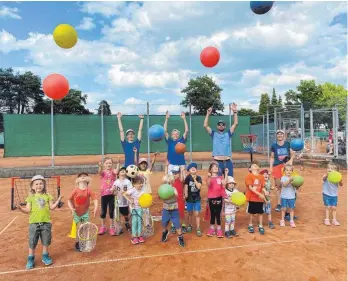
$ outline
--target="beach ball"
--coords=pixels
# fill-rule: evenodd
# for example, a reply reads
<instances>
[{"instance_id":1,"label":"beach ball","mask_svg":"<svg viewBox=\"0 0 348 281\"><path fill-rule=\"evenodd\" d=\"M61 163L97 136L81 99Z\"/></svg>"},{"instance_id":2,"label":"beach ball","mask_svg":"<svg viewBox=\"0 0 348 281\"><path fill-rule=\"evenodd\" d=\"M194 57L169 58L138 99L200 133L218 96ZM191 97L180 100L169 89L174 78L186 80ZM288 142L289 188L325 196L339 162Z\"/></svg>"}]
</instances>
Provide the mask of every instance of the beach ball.
<instances>
[{"instance_id":1,"label":"beach ball","mask_svg":"<svg viewBox=\"0 0 348 281\"><path fill-rule=\"evenodd\" d=\"M270 11L274 3L274 1L250 1L250 7L253 12L258 15L261 15L266 13Z\"/></svg>"},{"instance_id":2,"label":"beach ball","mask_svg":"<svg viewBox=\"0 0 348 281\"><path fill-rule=\"evenodd\" d=\"M334 184L339 184L337 183L341 182L342 178L342 174L337 171L332 171L328 173L328 181Z\"/></svg>"},{"instance_id":3,"label":"beach ball","mask_svg":"<svg viewBox=\"0 0 348 281\"><path fill-rule=\"evenodd\" d=\"M155 142L160 141L164 138L165 132L163 126L159 125L154 125L149 128L149 132L148 132L150 140L155 141Z\"/></svg>"},{"instance_id":4,"label":"beach ball","mask_svg":"<svg viewBox=\"0 0 348 281\"><path fill-rule=\"evenodd\" d=\"M233 204L237 206L241 206L245 204L246 202L246 195L245 197L244 193L240 192L233 192L230 199L231 199L232 204Z\"/></svg>"},{"instance_id":5,"label":"beach ball","mask_svg":"<svg viewBox=\"0 0 348 281\"><path fill-rule=\"evenodd\" d=\"M293 180L291 184L292 186L296 188L300 188L303 184L304 182L304 178L300 176L293 176Z\"/></svg>"},{"instance_id":6,"label":"beach ball","mask_svg":"<svg viewBox=\"0 0 348 281\"><path fill-rule=\"evenodd\" d=\"M53 33L53 37L56 44L60 47L65 49L69 49L75 46L78 40L78 35L76 31L71 25L67 24L60 24L54 29Z\"/></svg>"},{"instance_id":7,"label":"beach ball","mask_svg":"<svg viewBox=\"0 0 348 281\"><path fill-rule=\"evenodd\" d=\"M52 74L48 76L43 80L42 88L45 95L54 100L59 100L64 98L69 92L69 83L67 79L63 76L59 74Z\"/></svg>"},{"instance_id":8,"label":"beach ball","mask_svg":"<svg viewBox=\"0 0 348 281\"><path fill-rule=\"evenodd\" d=\"M163 184L159 187L158 191L159 197L163 200L167 200L174 196L174 187L168 184Z\"/></svg>"},{"instance_id":9,"label":"beach ball","mask_svg":"<svg viewBox=\"0 0 348 281\"><path fill-rule=\"evenodd\" d=\"M220 53L218 49L214 47L207 47L201 52L200 56L200 60L203 65L210 68L216 66L218 63L220 59Z\"/></svg>"},{"instance_id":10,"label":"beach ball","mask_svg":"<svg viewBox=\"0 0 348 281\"><path fill-rule=\"evenodd\" d=\"M152 196L153 195L145 193L147 194L142 194L139 198L139 204L141 208L149 208L152 204Z\"/></svg>"},{"instance_id":11,"label":"beach ball","mask_svg":"<svg viewBox=\"0 0 348 281\"><path fill-rule=\"evenodd\" d=\"M301 151L304 147L304 143L302 139L298 138L291 140L290 145L291 149L294 151Z\"/></svg>"}]
</instances>

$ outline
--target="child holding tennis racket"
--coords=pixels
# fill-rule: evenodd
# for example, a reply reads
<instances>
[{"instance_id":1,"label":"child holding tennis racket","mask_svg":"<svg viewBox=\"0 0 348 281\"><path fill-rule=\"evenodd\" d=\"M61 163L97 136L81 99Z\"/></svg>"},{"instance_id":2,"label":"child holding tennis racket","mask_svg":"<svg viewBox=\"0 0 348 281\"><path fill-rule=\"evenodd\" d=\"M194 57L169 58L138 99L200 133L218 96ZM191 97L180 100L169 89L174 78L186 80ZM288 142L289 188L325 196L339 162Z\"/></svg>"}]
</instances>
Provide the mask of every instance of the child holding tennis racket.
<instances>
[{"instance_id":1,"label":"child holding tennis racket","mask_svg":"<svg viewBox=\"0 0 348 281\"><path fill-rule=\"evenodd\" d=\"M29 253L26 266L27 269L33 269L35 266L35 249L38 243L38 240L41 239L42 247L43 245L42 261L47 266L53 263L52 259L49 255L48 249L51 243L52 237L52 228L50 210L54 210L58 205L62 198L60 195L56 202L53 202L53 196L47 193L46 182L44 177L40 175L37 175L32 178L30 185L30 192L33 193L26 198L26 207L18 206L17 207L20 211L27 214L30 214L29 219Z\"/></svg>"},{"instance_id":2,"label":"child holding tennis racket","mask_svg":"<svg viewBox=\"0 0 348 281\"><path fill-rule=\"evenodd\" d=\"M84 223L89 222L89 211L90 201L92 198L94 205L93 218L95 218L98 206L97 195L89 188L90 179L87 173L81 173L77 175L76 181L76 186L73 190L69 198L68 203L69 208L72 213L74 222L78 225ZM76 235L75 250L80 251L77 232L78 226L76 229Z\"/></svg>"}]
</instances>

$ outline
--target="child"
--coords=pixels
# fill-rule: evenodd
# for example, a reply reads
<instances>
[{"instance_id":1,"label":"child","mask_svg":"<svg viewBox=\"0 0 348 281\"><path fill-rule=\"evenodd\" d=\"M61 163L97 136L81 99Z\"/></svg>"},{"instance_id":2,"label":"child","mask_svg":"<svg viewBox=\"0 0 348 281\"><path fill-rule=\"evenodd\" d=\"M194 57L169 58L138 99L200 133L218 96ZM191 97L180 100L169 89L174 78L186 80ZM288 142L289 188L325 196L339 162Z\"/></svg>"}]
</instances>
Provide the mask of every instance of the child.
<instances>
[{"instance_id":1,"label":"child","mask_svg":"<svg viewBox=\"0 0 348 281\"><path fill-rule=\"evenodd\" d=\"M161 240L163 243L167 241L169 232L168 231L168 225L170 221L173 223L178 235L178 242L181 247L185 247L185 245L181 229L180 221L180 217L178 207L178 193L174 187L174 196L166 200L163 200L162 221L162 225L163 229L162 238ZM168 184L172 184L174 181L174 176L172 175L165 175L163 178L163 183Z\"/></svg>"},{"instance_id":2,"label":"child","mask_svg":"<svg viewBox=\"0 0 348 281\"><path fill-rule=\"evenodd\" d=\"M30 214L29 219L29 253L26 268L32 270L35 266L35 249L38 243L39 237L43 246L42 261L47 266L53 264L52 258L49 256L48 249L51 243L52 233L51 234L52 227L51 223L50 210L54 210L58 205L62 198L61 195L54 204L53 201L53 196L47 193L46 184L44 177L40 175L37 175L32 178L30 185L30 190L32 194L27 197L26 202L27 203L25 207L17 206L21 212Z\"/></svg>"},{"instance_id":3,"label":"child","mask_svg":"<svg viewBox=\"0 0 348 281\"><path fill-rule=\"evenodd\" d=\"M234 228L235 224L235 220L237 209L235 205L231 203L231 197L233 193L238 192L237 188L236 187L236 183L233 177L229 176L228 175L225 193L224 204L225 202L225 236L226 238L237 237L238 235Z\"/></svg>"},{"instance_id":4,"label":"child","mask_svg":"<svg viewBox=\"0 0 348 281\"><path fill-rule=\"evenodd\" d=\"M280 226L283 227L285 226L285 220L284 222L285 214L286 210L289 209L290 211L290 226L293 228L297 227L296 226L294 220L294 214L296 195L296 191L295 189L291 184L293 180L294 179L290 176L293 172L293 168L291 165L287 164L284 169L285 174L281 179L282 188L281 189L281 215Z\"/></svg>"},{"instance_id":5,"label":"child","mask_svg":"<svg viewBox=\"0 0 348 281\"><path fill-rule=\"evenodd\" d=\"M259 165L254 161L251 165L250 170L251 171L247 176L245 180L246 188L247 189L246 193L246 197L248 201L248 206L247 211L249 214L249 224L248 229L249 233L254 233L253 220L253 216L258 214L259 218L259 224L258 228L261 235L264 235L265 231L262 224L263 222L263 206L265 199L263 192L264 185L265 185L263 176L259 174Z\"/></svg>"},{"instance_id":6,"label":"child","mask_svg":"<svg viewBox=\"0 0 348 281\"><path fill-rule=\"evenodd\" d=\"M217 163L211 163L208 170L209 172L207 181L208 191L208 201L210 213L210 227L207 233L207 236L211 237L215 235L219 238L224 238L223 232L221 226L221 215L223 200L226 194L225 191L225 187L227 183L228 169L225 169L225 178L218 175L219 171L219 167ZM217 225L217 229L215 231L215 221Z\"/></svg>"},{"instance_id":7,"label":"child","mask_svg":"<svg viewBox=\"0 0 348 281\"><path fill-rule=\"evenodd\" d=\"M330 214L330 209L332 212L332 224L336 226L339 226L340 224L337 220L336 215L336 211L338 195L338 186L343 186L343 181L342 181L338 184L334 184L330 182L327 180L328 176L328 173L332 171L339 171L339 169L337 165L330 163L327 168L327 172L323 177L323 199L325 207L325 214L326 214L324 222L325 225L331 225L329 220Z\"/></svg>"},{"instance_id":8,"label":"child","mask_svg":"<svg viewBox=\"0 0 348 281\"><path fill-rule=\"evenodd\" d=\"M87 173L80 173L77 177L76 182L76 186L73 190L69 198L68 203L69 209L71 210L73 217L75 223L77 224L81 223L85 223L89 221L89 211L90 199L92 199L94 204L93 218L95 218L98 206L97 196L89 187L90 179ZM75 250L80 251L78 239L77 230L76 231L76 235Z\"/></svg>"},{"instance_id":9,"label":"child","mask_svg":"<svg viewBox=\"0 0 348 281\"><path fill-rule=\"evenodd\" d=\"M143 227L142 218L143 213L142 209L139 204L139 198L144 192L142 191L143 187L144 180L141 176L136 176L133 180L133 188L127 190L122 192L122 194L127 201L131 204L132 226L132 236L131 243L134 245L141 243L144 243L145 241L144 237L142 235L142 225Z\"/></svg>"},{"instance_id":10,"label":"child","mask_svg":"<svg viewBox=\"0 0 348 281\"><path fill-rule=\"evenodd\" d=\"M116 198L120 214L124 216L125 222L125 226L127 230L127 231L131 231L131 228L129 222L129 203L125 197L123 196L123 192L125 192L128 190L132 189L132 185L129 179L127 178L126 173L126 167L121 167L118 174L118 178L114 183L112 189L117 198ZM124 230L120 229L119 233L116 233L117 235L122 233L123 231Z\"/></svg>"},{"instance_id":11,"label":"child","mask_svg":"<svg viewBox=\"0 0 348 281\"><path fill-rule=\"evenodd\" d=\"M190 163L187 168L188 175L185 180L184 192L186 200L187 206L188 213L189 211L187 232L192 232L192 221L193 211L196 219L196 227L197 225L196 233L198 237L202 237L202 233L200 227L200 218L199 214L201 210L201 199L200 192L202 185L202 178L197 175L197 163Z\"/></svg>"},{"instance_id":12,"label":"child","mask_svg":"<svg viewBox=\"0 0 348 281\"><path fill-rule=\"evenodd\" d=\"M263 190L263 195L264 193L267 202L264 203L263 210L268 216L268 225L270 229L274 229L275 227L272 221L271 208L271 200L269 196L272 189L271 181L269 177L269 173L267 169L265 169L261 171L260 174L264 176L265 184L265 186Z\"/></svg>"},{"instance_id":13,"label":"child","mask_svg":"<svg viewBox=\"0 0 348 281\"><path fill-rule=\"evenodd\" d=\"M105 226L105 220L108 208L109 210L110 224L109 235L115 235L116 233L114 225L114 207L115 209L114 202L115 198L112 190L112 186L117 177L117 175L119 168L119 159L117 159L117 168L113 170L113 160L109 157L105 157L103 164L99 163L99 172L101 179L101 184L100 188L101 192L101 212L100 216L101 218L101 226L99 230L99 235L105 234L107 230Z\"/></svg>"}]
</instances>

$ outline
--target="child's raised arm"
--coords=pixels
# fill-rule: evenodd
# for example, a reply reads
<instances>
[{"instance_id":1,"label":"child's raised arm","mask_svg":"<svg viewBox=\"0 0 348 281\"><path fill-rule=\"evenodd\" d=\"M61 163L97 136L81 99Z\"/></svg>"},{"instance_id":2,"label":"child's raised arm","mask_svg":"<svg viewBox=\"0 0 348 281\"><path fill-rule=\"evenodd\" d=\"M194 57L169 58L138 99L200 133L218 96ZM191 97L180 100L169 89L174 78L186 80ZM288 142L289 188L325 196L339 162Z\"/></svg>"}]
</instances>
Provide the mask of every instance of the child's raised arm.
<instances>
[{"instance_id":1,"label":"child's raised arm","mask_svg":"<svg viewBox=\"0 0 348 281\"><path fill-rule=\"evenodd\" d=\"M59 196L56 202L54 204L51 199L49 202L50 208L50 210L55 210L53 209L57 208L58 205L62 198L62 196Z\"/></svg>"},{"instance_id":2,"label":"child's raised arm","mask_svg":"<svg viewBox=\"0 0 348 281\"><path fill-rule=\"evenodd\" d=\"M103 166L102 162L99 162L98 167L98 174L101 175L103 171Z\"/></svg>"},{"instance_id":3,"label":"child's raised arm","mask_svg":"<svg viewBox=\"0 0 348 281\"><path fill-rule=\"evenodd\" d=\"M182 165L180 168L180 178L181 182L184 182L185 178L183 177L185 177L184 172L185 169Z\"/></svg>"},{"instance_id":4,"label":"child's raised arm","mask_svg":"<svg viewBox=\"0 0 348 281\"><path fill-rule=\"evenodd\" d=\"M114 174L116 174L116 176L119 172L120 166L120 159L118 156L116 159L116 169L114 169Z\"/></svg>"},{"instance_id":5,"label":"child's raised arm","mask_svg":"<svg viewBox=\"0 0 348 281\"><path fill-rule=\"evenodd\" d=\"M223 186L226 186L227 185L228 177L228 173L229 171L227 167L224 172L225 172L225 174L224 178L222 182Z\"/></svg>"},{"instance_id":6,"label":"child's raised arm","mask_svg":"<svg viewBox=\"0 0 348 281\"><path fill-rule=\"evenodd\" d=\"M137 160L137 148L135 147L133 148L134 156L134 162L137 167L138 158Z\"/></svg>"},{"instance_id":7,"label":"child's raised arm","mask_svg":"<svg viewBox=\"0 0 348 281\"><path fill-rule=\"evenodd\" d=\"M198 189L201 189L202 185L202 182L197 181L198 176L196 175L192 176L193 179L195 184Z\"/></svg>"}]
</instances>

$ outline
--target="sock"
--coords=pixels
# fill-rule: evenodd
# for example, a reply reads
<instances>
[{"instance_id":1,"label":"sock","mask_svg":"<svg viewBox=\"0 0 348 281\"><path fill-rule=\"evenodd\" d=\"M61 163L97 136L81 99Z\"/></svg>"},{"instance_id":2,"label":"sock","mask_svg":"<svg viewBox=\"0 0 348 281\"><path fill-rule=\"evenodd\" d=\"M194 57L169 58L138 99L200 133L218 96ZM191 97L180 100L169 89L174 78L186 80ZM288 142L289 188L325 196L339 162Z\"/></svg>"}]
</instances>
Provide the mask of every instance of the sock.
<instances>
[{"instance_id":1,"label":"sock","mask_svg":"<svg viewBox=\"0 0 348 281\"><path fill-rule=\"evenodd\" d=\"M215 226L213 225L210 226L211 229L215 229Z\"/></svg>"},{"instance_id":2,"label":"sock","mask_svg":"<svg viewBox=\"0 0 348 281\"><path fill-rule=\"evenodd\" d=\"M230 230L234 230L234 224L231 224L230 226Z\"/></svg>"},{"instance_id":3,"label":"sock","mask_svg":"<svg viewBox=\"0 0 348 281\"><path fill-rule=\"evenodd\" d=\"M217 228L217 230L221 230L221 225L218 225Z\"/></svg>"},{"instance_id":4,"label":"sock","mask_svg":"<svg viewBox=\"0 0 348 281\"><path fill-rule=\"evenodd\" d=\"M225 232L228 232L230 230L230 226L227 224L225 224Z\"/></svg>"}]
</instances>

